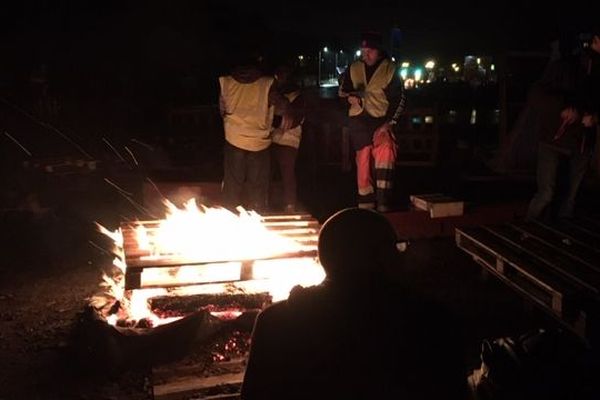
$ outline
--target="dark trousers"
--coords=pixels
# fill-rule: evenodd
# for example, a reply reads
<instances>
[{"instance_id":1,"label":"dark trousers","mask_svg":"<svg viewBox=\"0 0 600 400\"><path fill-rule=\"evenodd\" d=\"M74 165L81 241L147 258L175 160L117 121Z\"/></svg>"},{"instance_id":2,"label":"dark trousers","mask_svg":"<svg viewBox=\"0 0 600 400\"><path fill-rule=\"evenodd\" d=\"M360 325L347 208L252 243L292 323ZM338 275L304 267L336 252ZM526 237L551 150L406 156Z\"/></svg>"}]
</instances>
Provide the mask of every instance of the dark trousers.
<instances>
[{"instance_id":1,"label":"dark trousers","mask_svg":"<svg viewBox=\"0 0 600 400\"><path fill-rule=\"evenodd\" d=\"M295 147L273 144L274 153L279 167L283 186L283 198L285 206L296 206L296 201L297 186L296 179L295 168L298 151Z\"/></svg>"},{"instance_id":2,"label":"dark trousers","mask_svg":"<svg viewBox=\"0 0 600 400\"><path fill-rule=\"evenodd\" d=\"M223 195L224 205L229 208L233 208L239 205L243 205L252 210L265 210L267 207L268 189L270 173L270 148L255 152L244 150L236 147L226 142L224 149L224 164Z\"/></svg>"},{"instance_id":3,"label":"dark trousers","mask_svg":"<svg viewBox=\"0 0 600 400\"><path fill-rule=\"evenodd\" d=\"M577 193L589 165L590 157L589 152L580 153L576 150L566 153L549 145L543 143L539 146L537 166L537 192L530 203L527 214L529 218L536 218L540 217L545 208L552 202L556 190L557 174L560 161L565 160L569 162L568 179L565 197L562 201L559 211L558 217L571 217L573 213L574 204Z\"/></svg>"}]
</instances>

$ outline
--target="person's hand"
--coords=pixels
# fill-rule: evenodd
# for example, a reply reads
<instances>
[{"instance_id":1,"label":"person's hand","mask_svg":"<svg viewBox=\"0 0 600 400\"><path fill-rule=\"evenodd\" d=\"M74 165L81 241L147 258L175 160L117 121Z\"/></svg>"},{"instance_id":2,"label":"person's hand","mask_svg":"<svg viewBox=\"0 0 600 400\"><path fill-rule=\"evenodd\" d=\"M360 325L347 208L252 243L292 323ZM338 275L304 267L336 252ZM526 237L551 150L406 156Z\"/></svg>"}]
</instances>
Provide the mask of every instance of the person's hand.
<instances>
[{"instance_id":1,"label":"person's hand","mask_svg":"<svg viewBox=\"0 0 600 400\"><path fill-rule=\"evenodd\" d=\"M293 118L289 115L283 115L280 127L281 128L283 132L287 131L290 129L291 129L293 122Z\"/></svg>"},{"instance_id":2,"label":"person's hand","mask_svg":"<svg viewBox=\"0 0 600 400\"><path fill-rule=\"evenodd\" d=\"M386 142L394 140L394 135L392 130L392 126L387 122L378 127L375 132L373 138L373 145L377 146Z\"/></svg>"},{"instance_id":3,"label":"person's hand","mask_svg":"<svg viewBox=\"0 0 600 400\"><path fill-rule=\"evenodd\" d=\"M361 98L355 95L349 95L347 98L348 103L353 106L356 105L360 106L361 102L362 102Z\"/></svg>"},{"instance_id":4,"label":"person's hand","mask_svg":"<svg viewBox=\"0 0 600 400\"><path fill-rule=\"evenodd\" d=\"M597 125L597 117L593 115L589 114L584 114L584 116L582 118L582 123L586 128L590 128L596 125Z\"/></svg>"},{"instance_id":5,"label":"person's hand","mask_svg":"<svg viewBox=\"0 0 600 400\"><path fill-rule=\"evenodd\" d=\"M561 119L567 124L571 124L575 122L579 119L579 114L575 108L570 107L565 109L561 112Z\"/></svg>"}]
</instances>

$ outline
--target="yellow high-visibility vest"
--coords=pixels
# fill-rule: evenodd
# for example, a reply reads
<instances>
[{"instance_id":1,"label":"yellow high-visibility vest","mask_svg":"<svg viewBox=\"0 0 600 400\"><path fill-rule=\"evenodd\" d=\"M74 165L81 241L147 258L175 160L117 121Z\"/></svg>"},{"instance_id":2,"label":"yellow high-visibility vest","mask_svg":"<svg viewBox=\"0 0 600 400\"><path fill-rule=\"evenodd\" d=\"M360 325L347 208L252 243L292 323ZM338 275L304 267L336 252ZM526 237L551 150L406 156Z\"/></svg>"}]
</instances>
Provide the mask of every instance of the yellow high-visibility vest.
<instances>
[{"instance_id":1,"label":"yellow high-visibility vest","mask_svg":"<svg viewBox=\"0 0 600 400\"><path fill-rule=\"evenodd\" d=\"M370 116L379 118L386 115L389 107L389 102L383 90L391 83L396 69L395 63L388 59L383 59L372 76L368 83L367 82L364 62L360 61L354 62L350 67L350 75L355 91L361 92L362 104L352 105L349 110L349 116L356 116L366 111Z\"/></svg>"},{"instance_id":2,"label":"yellow high-visibility vest","mask_svg":"<svg viewBox=\"0 0 600 400\"><path fill-rule=\"evenodd\" d=\"M270 132L275 108L269 106L269 91L275 79L268 77L262 77L251 83L240 83L230 76L219 77L224 114L223 119L224 123L225 139L234 146L248 151L258 151L266 149L271 143Z\"/></svg>"}]
</instances>

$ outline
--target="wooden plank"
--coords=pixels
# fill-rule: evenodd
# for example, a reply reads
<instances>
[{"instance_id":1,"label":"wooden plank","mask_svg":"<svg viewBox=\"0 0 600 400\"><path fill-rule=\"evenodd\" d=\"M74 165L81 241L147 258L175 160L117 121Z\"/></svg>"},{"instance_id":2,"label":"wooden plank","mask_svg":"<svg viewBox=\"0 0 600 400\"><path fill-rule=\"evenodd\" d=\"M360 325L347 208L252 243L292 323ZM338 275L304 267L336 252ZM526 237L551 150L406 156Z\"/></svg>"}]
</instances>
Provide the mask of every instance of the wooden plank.
<instances>
[{"instance_id":1,"label":"wooden plank","mask_svg":"<svg viewBox=\"0 0 600 400\"><path fill-rule=\"evenodd\" d=\"M572 223L576 224L597 236L600 237L600 221L590 216L577 216L571 220Z\"/></svg>"},{"instance_id":2,"label":"wooden plank","mask_svg":"<svg viewBox=\"0 0 600 400\"><path fill-rule=\"evenodd\" d=\"M166 295L153 297L148 300L151 310L155 313L168 312L172 315L186 315L198 311L204 307L211 306L211 311L236 308L241 311L248 310L261 310L272 302L271 294L263 292L264 293L238 293L232 294L230 293L196 294L181 296Z\"/></svg>"},{"instance_id":3,"label":"wooden plank","mask_svg":"<svg viewBox=\"0 0 600 400\"><path fill-rule=\"evenodd\" d=\"M204 400L209 392L217 393L210 397L216 399L236 398L230 396L239 396L245 368L246 358L241 357L227 361L219 362L209 365L202 363L179 363L157 366L152 369L154 399L170 400L181 399L188 399L194 395L201 395Z\"/></svg>"},{"instance_id":4,"label":"wooden plank","mask_svg":"<svg viewBox=\"0 0 600 400\"><path fill-rule=\"evenodd\" d=\"M138 289L142 287L141 271L131 271L127 268L124 279L125 289L129 290Z\"/></svg>"},{"instance_id":5,"label":"wooden plank","mask_svg":"<svg viewBox=\"0 0 600 400\"><path fill-rule=\"evenodd\" d=\"M564 237L567 241L577 245L577 246L584 247L588 250L596 253L600 256L600 246L592 244L594 243L589 240L589 237L583 236L577 230L571 229L565 226L550 225L538 220L531 220L531 222L545 229L545 230L554 232L557 235Z\"/></svg>"},{"instance_id":6,"label":"wooden plank","mask_svg":"<svg viewBox=\"0 0 600 400\"><path fill-rule=\"evenodd\" d=\"M526 298L532 301L552 316L559 322L588 343L594 334L594 319L598 317L598 297L585 296L568 280L537 257L531 255L520 246L493 233L489 228L483 227L467 230L456 229L456 245L473 256L474 260L480 264L507 285ZM520 268L529 273L521 273Z\"/></svg>"},{"instance_id":7,"label":"wooden plank","mask_svg":"<svg viewBox=\"0 0 600 400\"><path fill-rule=\"evenodd\" d=\"M552 247L533 240L529 236L524 236L517 230L508 225L488 227L483 228L499 238L517 248L524 253L546 265L554 272L558 274L580 289L596 297L600 295L600 276L597 272L578 262L575 262L566 257Z\"/></svg>"},{"instance_id":8,"label":"wooden plank","mask_svg":"<svg viewBox=\"0 0 600 400\"><path fill-rule=\"evenodd\" d=\"M522 222L517 224L510 224L510 226L537 241L551 247L566 257L583 264L600 273L600 255L595 252L590 251L588 248L570 240L562 235L557 234L555 231L548 230L538 225L527 222Z\"/></svg>"},{"instance_id":9,"label":"wooden plank","mask_svg":"<svg viewBox=\"0 0 600 400\"><path fill-rule=\"evenodd\" d=\"M280 230L302 228L306 228L319 229L320 225L318 221L314 220L277 220L269 222L261 222L260 224L265 227L269 230ZM153 225L140 225L138 226L143 227L148 234L151 234L161 229L160 228L157 223ZM127 226L129 227L122 228L122 231L134 236L136 235L135 230L138 228Z\"/></svg>"},{"instance_id":10,"label":"wooden plank","mask_svg":"<svg viewBox=\"0 0 600 400\"><path fill-rule=\"evenodd\" d=\"M236 259L200 260L196 260L184 259L180 257L172 257L166 256L160 259L143 260L137 259L127 259L127 269L133 271L140 271L146 268L167 268L180 267L183 265L194 265L217 264L235 262L258 261L276 260L280 259L295 258L316 258L318 254L317 249L312 250L305 250L289 253L283 253L271 256L255 258L250 260L246 259Z\"/></svg>"},{"instance_id":11,"label":"wooden plank","mask_svg":"<svg viewBox=\"0 0 600 400\"><path fill-rule=\"evenodd\" d=\"M565 230L575 236L586 242L589 246L596 248L600 247L600 237L597 233L586 228L582 226L567 220L561 220L556 223L556 225L561 231Z\"/></svg>"},{"instance_id":12,"label":"wooden plank","mask_svg":"<svg viewBox=\"0 0 600 400\"><path fill-rule=\"evenodd\" d=\"M316 219L309 214L275 214L271 215L265 214L267 215L260 215L260 218L264 224L267 224L277 222L314 222L319 223ZM121 223L121 229L125 228L134 229L139 226L143 226L147 228L153 228L160 224L163 220L137 220L139 221L125 222Z\"/></svg>"},{"instance_id":13,"label":"wooden plank","mask_svg":"<svg viewBox=\"0 0 600 400\"><path fill-rule=\"evenodd\" d=\"M490 233L482 229L461 230L457 228L455 239L458 247L473 256L474 260L483 266L508 285L558 318L565 316L564 291L559 280L549 274L537 264L529 262L501 243Z\"/></svg>"},{"instance_id":14,"label":"wooden plank","mask_svg":"<svg viewBox=\"0 0 600 400\"><path fill-rule=\"evenodd\" d=\"M169 382L162 384L154 385L153 391L155 400L167 400L184 399L188 396L192 395L201 391L222 385L241 385L243 381L244 372L239 372L207 377L187 376L179 380Z\"/></svg>"}]
</instances>

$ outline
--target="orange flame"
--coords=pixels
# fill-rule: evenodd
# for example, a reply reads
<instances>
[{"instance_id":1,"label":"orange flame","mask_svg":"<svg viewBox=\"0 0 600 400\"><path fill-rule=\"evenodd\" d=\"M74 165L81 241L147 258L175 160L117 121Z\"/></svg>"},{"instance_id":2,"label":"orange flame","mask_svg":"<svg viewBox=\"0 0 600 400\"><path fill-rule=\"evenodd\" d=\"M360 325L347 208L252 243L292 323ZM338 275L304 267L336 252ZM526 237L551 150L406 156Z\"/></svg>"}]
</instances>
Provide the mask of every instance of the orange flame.
<instances>
[{"instance_id":1,"label":"orange flame","mask_svg":"<svg viewBox=\"0 0 600 400\"><path fill-rule=\"evenodd\" d=\"M145 260L158 260L165 258L181 260L182 266L177 268L148 268L142 272L142 281L145 286L159 286L167 282L183 285L197 283L205 284L169 290L171 294L183 295L199 293L220 293L224 292L255 293L269 292L275 302L287 298L291 289L297 285L308 286L320 283L325 277L324 271L315 258L287 258L269 259L287 254L310 250L315 250L315 246L298 241L268 229L259 213L238 208L239 215L222 208L197 207L195 200L191 199L181 209L166 200L167 214L165 219L158 221L157 225L150 228L140 225L136 229L136 239L139 249L147 251L150 255L141 258ZM148 319L156 326L170 322L174 319L162 319L151 312L148 300L153 297L167 295L166 289L134 289L129 296L125 295L123 279L105 277L103 284L110 295L121 302L129 319L135 320ZM123 237L120 229L112 232L98 224L100 231L113 239L120 250L113 263L124 274L126 270L123 254ZM254 260L252 280L235 282L240 276L243 260ZM295 230L303 234L309 231L300 220ZM206 264L198 265L185 265L185 260L202 260ZM115 325L118 318L110 316L108 322Z\"/></svg>"}]
</instances>

